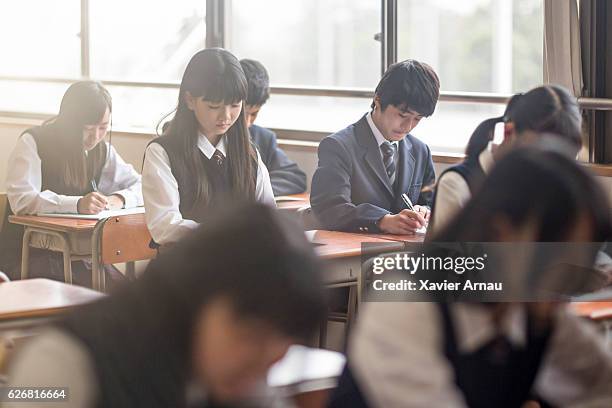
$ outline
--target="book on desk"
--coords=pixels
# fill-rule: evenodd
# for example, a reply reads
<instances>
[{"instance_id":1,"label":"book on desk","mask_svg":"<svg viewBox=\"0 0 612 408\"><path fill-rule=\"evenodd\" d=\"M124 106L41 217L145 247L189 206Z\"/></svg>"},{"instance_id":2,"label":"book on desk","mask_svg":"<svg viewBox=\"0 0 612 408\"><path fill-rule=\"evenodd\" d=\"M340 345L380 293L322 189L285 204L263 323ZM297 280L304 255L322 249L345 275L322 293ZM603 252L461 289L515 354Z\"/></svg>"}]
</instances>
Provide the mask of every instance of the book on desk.
<instances>
[{"instance_id":1,"label":"book on desk","mask_svg":"<svg viewBox=\"0 0 612 408\"><path fill-rule=\"evenodd\" d=\"M135 214L141 214L145 213L145 207L134 207L134 208L115 210L108 210L102 211L97 214L90 214L68 213L39 213L36 215L40 216L58 218L80 219L93 220L100 220L116 216L130 215Z\"/></svg>"}]
</instances>

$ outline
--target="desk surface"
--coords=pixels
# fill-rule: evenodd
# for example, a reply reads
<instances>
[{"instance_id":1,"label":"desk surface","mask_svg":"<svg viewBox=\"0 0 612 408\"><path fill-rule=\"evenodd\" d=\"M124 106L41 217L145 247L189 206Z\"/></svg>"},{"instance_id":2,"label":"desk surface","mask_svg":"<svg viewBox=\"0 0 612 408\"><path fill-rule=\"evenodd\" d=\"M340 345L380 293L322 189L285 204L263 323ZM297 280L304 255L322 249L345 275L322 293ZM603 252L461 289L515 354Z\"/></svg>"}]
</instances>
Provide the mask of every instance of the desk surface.
<instances>
[{"instance_id":1,"label":"desk surface","mask_svg":"<svg viewBox=\"0 0 612 408\"><path fill-rule=\"evenodd\" d=\"M0 283L0 321L13 319L46 317L66 310L72 307L99 299L103 294L89 289L46 279L29 279L18 281Z\"/></svg>"},{"instance_id":2,"label":"desk surface","mask_svg":"<svg viewBox=\"0 0 612 408\"><path fill-rule=\"evenodd\" d=\"M570 308L579 316L588 318L592 320L612 320L612 301L594 301L592 302L575 302L570 304Z\"/></svg>"},{"instance_id":3,"label":"desk surface","mask_svg":"<svg viewBox=\"0 0 612 408\"><path fill-rule=\"evenodd\" d=\"M308 193L302 193L293 195L276 197L277 202L276 204L278 209L286 211L296 211L302 208L310 205Z\"/></svg>"},{"instance_id":4,"label":"desk surface","mask_svg":"<svg viewBox=\"0 0 612 408\"><path fill-rule=\"evenodd\" d=\"M10 223L31 227L37 227L56 231L67 232L80 232L93 231L98 220L89 220L65 218L47 217L32 215L18 216L14 215L9 217Z\"/></svg>"},{"instance_id":5,"label":"desk surface","mask_svg":"<svg viewBox=\"0 0 612 408\"><path fill-rule=\"evenodd\" d=\"M362 255L362 243L372 243L371 251L374 253L400 251L404 249L404 242L380 238L375 235L340 232L336 231L317 230L312 232L313 235L311 241L316 245L315 252L324 259L331 259L358 256Z\"/></svg>"},{"instance_id":6,"label":"desk surface","mask_svg":"<svg viewBox=\"0 0 612 408\"><path fill-rule=\"evenodd\" d=\"M377 238L389 241L393 241L411 243L420 243L424 242L425 236L424 234L397 235L389 234L364 234L366 235Z\"/></svg>"}]
</instances>

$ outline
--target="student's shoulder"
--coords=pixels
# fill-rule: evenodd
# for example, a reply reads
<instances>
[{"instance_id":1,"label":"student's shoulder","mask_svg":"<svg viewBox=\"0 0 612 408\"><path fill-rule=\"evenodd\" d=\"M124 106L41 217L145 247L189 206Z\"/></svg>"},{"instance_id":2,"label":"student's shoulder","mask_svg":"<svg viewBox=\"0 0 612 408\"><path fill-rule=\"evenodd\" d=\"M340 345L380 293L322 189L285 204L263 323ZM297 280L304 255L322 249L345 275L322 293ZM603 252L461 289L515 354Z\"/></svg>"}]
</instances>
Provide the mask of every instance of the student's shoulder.
<instances>
[{"instance_id":1,"label":"student's shoulder","mask_svg":"<svg viewBox=\"0 0 612 408\"><path fill-rule=\"evenodd\" d=\"M70 403L62 406L68 407L87 406L93 401L95 390L95 378L94 365L85 345L75 337L62 330L54 329L49 329L38 335L26 344L11 365L10 370L10 385L25 387L29 386L70 387Z\"/></svg>"},{"instance_id":2,"label":"student's shoulder","mask_svg":"<svg viewBox=\"0 0 612 408\"><path fill-rule=\"evenodd\" d=\"M407 134L405 138L407 142L411 144L414 151L419 152L426 154L430 154L430 149L428 145L424 142L411 134Z\"/></svg>"},{"instance_id":3,"label":"student's shoulder","mask_svg":"<svg viewBox=\"0 0 612 408\"><path fill-rule=\"evenodd\" d=\"M252 138L256 138L264 140L275 140L276 138L276 134L271 130L270 129L253 124L249 129L250 135L251 133Z\"/></svg>"},{"instance_id":4,"label":"student's shoulder","mask_svg":"<svg viewBox=\"0 0 612 408\"><path fill-rule=\"evenodd\" d=\"M355 123L345 128L332 134L327 136L321 140L319 150L335 149L339 149L348 151L352 151L356 147L358 143L355 137Z\"/></svg>"}]
</instances>

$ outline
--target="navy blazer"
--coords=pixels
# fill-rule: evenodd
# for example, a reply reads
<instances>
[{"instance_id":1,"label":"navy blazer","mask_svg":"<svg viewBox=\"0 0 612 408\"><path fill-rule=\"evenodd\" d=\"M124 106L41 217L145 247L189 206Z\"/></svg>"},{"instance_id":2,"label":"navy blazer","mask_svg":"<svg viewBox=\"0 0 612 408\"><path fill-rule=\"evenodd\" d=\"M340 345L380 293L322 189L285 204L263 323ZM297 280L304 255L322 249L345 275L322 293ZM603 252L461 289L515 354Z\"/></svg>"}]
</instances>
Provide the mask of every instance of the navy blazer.
<instances>
[{"instance_id":1,"label":"navy blazer","mask_svg":"<svg viewBox=\"0 0 612 408\"><path fill-rule=\"evenodd\" d=\"M303 193L306 189L306 174L290 159L286 155L277 145L276 135L268 129L253 124L249 129L252 141L256 144L262 159L269 172L273 191L275 196Z\"/></svg>"},{"instance_id":2,"label":"navy blazer","mask_svg":"<svg viewBox=\"0 0 612 408\"><path fill-rule=\"evenodd\" d=\"M433 187L435 175L431 153L427 145L409 134L398 144L399 155L398 159L395 188L391 185L385 170L379 146L365 116L356 123L322 140L318 150L318 167L313 177L310 200L313 211L324 228L333 230L350 231L380 232L377 223L384 215L398 212L406 208L401 198L401 193L407 193L414 204L431 206L433 194L430 190L426 192L420 191L427 186Z\"/></svg>"}]
</instances>

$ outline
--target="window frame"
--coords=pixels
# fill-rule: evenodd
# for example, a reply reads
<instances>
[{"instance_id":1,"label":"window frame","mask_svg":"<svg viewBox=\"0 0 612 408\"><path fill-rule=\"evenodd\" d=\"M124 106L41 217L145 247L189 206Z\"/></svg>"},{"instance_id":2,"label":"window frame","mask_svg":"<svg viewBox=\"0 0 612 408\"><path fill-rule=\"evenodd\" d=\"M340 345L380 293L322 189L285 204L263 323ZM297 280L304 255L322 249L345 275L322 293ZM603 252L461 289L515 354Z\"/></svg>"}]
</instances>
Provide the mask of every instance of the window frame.
<instances>
[{"instance_id":1,"label":"window frame","mask_svg":"<svg viewBox=\"0 0 612 408\"><path fill-rule=\"evenodd\" d=\"M381 18L380 27L381 31L376 37L381 43L381 75L392 64L397 62L398 46L397 32L398 22L398 0L381 0ZM92 79L90 75L90 63L89 0L81 0L81 19L80 46L81 78L58 78L0 75L0 80L57 83L71 83L79 80ZM206 13L205 21L206 27L205 47L224 47L226 42L228 21L229 16L227 12L228 4L225 0L202 0ZM362 88L299 86L273 86L270 93L280 95L328 97L339 97L372 99L374 95L373 90ZM439 101L484 104L505 104L512 95L476 92L441 92ZM149 82L125 81L101 78L95 78L105 84L112 86L164 88L178 89L181 82ZM579 97L578 101L582 109L589 111L612 111L612 99ZM23 117L28 115L21 113L0 111L0 116L16 116ZM601 161L592 159L598 155L590 154L591 161L597 163ZM41 117L40 113L32 112L30 117ZM298 140L300 132L293 132Z\"/></svg>"}]
</instances>

